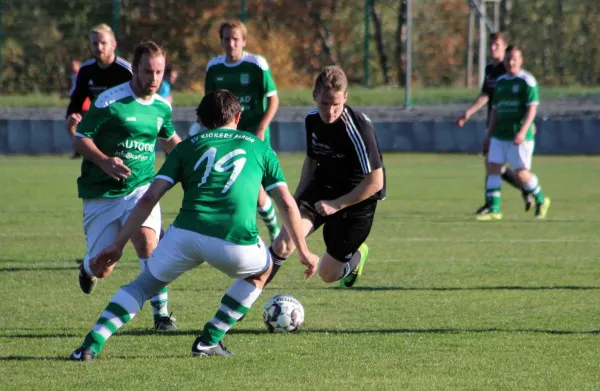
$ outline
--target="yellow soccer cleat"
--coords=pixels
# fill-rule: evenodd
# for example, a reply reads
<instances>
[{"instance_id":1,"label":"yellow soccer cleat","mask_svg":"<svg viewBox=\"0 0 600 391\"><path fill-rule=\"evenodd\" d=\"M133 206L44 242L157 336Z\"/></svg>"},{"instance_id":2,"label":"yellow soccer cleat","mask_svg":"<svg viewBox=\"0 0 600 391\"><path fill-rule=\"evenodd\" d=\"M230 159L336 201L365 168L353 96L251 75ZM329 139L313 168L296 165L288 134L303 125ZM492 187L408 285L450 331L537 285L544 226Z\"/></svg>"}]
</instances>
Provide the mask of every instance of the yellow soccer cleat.
<instances>
[{"instance_id":1,"label":"yellow soccer cleat","mask_svg":"<svg viewBox=\"0 0 600 391\"><path fill-rule=\"evenodd\" d=\"M340 288L351 288L359 279L362 273L367 257L368 257L369 249L365 242L359 247L358 251L361 255L360 261L356 268L347 276L340 280Z\"/></svg>"},{"instance_id":2,"label":"yellow soccer cleat","mask_svg":"<svg viewBox=\"0 0 600 391\"><path fill-rule=\"evenodd\" d=\"M488 213L483 213L476 216L476 220L479 221L497 221L502 220L503 216L501 213L497 212L486 212Z\"/></svg>"},{"instance_id":3,"label":"yellow soccer cleat","mask_svg":"<svg viewBox=\"0 0 600 391\"><path fill-rule=\"evenodd\" d=\"M545 197L544 201L542 204L536 205L535 217L533 217L537 220L541 220L545 219L546 216L549 208L551 204L551 200L549 197Z\"/></svg>"}]
</instances>

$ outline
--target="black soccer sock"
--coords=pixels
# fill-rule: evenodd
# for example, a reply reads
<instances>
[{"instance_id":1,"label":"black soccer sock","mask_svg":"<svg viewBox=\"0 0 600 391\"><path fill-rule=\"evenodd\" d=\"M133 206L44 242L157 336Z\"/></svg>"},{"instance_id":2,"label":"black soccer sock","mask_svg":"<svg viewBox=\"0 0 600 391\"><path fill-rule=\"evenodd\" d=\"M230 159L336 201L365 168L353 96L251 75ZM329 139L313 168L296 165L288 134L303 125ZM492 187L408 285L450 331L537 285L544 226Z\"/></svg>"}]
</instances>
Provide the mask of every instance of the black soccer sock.
<instances>
[{"instance_id":1,"label":"black soccer sock","mask_svg":"<svg viewBox=\"0 0 600 391\"><path fill-rule=\"evenodd\" d=\"M514 187L520 190L522 190L522 186L516 174L512 169L506 168L502 174L502 179Z\"/></svg>"},{"instance_id":2,"label":"black soccer sock","mask_svg":"<svg viewBox=\"0 0 600 391\"><path fill-rule=\"evenodd\" d=\"M280 267L282 266L286 259L278 255L273 251L272 246L271 248L270 246L269 251L273 260L273 266L269 276L264 286L266 287L276 275Z\"/></svg>"}]
</instances>

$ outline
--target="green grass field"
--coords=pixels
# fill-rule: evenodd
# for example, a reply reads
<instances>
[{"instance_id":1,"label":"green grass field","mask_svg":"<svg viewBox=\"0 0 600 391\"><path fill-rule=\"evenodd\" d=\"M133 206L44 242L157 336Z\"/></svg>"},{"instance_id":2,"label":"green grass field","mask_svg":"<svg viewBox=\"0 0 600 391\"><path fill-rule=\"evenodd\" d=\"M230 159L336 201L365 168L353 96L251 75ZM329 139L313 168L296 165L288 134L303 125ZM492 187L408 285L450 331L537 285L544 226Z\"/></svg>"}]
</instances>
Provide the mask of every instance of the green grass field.
<instances>
[{"instance_id":1,"label":"green grass field","mask_svg":"<svg viewBox=\"0 0 600 391\"><path fill-rule=\"evenodd\" d=\"M76 198L75 182L79 163L60 157L0 157L0 294L4 308L0 329L0 390L45 389L246 390L599 390L600 381L600 248L599 157L535 157L534 168L553 203L547 222L535 222L523 212L519 193L506 187L504 194L504 222L476 223L471 214L482 202L482 163L479 157L462 155L386 154L388 199L380 204L369 241L371 256L359 285L350 292L326 285L315 278L305 282L298 259L293 255L244 320L227 335L224 343L237 355L231 359L192 359L191 344L205 322L212 317L222 296L232 281L205 265L171 284L170 307L178 318L178 331L167 334L152 331L151 308L144 308L138 317L110 340L101 355L91 363L72 363L66 358L78 346L115 291L137 275L138 263L131 248L115 271L89 297L79 291L75 260L85 252L81 221L81 204ZM306 317L303 332L297 335L268 335L261 321L262 307L269 297L278 293L292 293L305 305ZM162 205L165 227L176 217L181 191L177 189L168 194ZM297 183L302 155L282 155L281 160L290 183ZM314 251L323 251L320 232L308 241Z\"/></svg>"},{"instance_id":2,"label":"green grass field","mask_svg":"<svg viewBox=\"0 0 600 391\"><path fill-rule=\"evenodd\" d=\"M349 104L360 106L394 106L405 105L405 89L388 87L369 88L354 87L350 89ZM411 104L434 104L471 102L477 95L479 90L475 89L444 87L442 88L415 88L412 92ZM52 95L32 94L30 95L0 95L0 108L11 107L67 107L68 99L57 94ZM544 100L589 97L600 97L600 87L585 87L581 86L559 87L542 87L540 92ZM282 106L300 106L313 105L311 89L280 89L279 94ZM192 93L174 92L174 105L178 107L194 107L198 105L201 93Z\"/></svg>"}]
</instances>

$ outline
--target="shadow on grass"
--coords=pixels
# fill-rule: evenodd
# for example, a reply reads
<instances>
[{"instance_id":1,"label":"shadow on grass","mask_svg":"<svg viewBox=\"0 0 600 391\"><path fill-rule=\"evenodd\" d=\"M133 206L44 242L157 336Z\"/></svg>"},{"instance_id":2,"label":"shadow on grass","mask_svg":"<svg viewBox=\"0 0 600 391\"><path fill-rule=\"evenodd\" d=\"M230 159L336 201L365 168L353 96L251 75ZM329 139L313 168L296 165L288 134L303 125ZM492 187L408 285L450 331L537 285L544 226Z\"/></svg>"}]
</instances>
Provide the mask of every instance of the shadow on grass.
<instances>
[{"instance_id":1,"label":"shadow on grass","mask_svg":"<svg viewBox=\"0 0 600 391\"><path fill-rule=\"evenodd\" d=\"M0 357L0 362L7 361L5 362L14 361L49 361L47 360L56 361L71 361L68 355L63 356L53 356L47 357L41 356L12 356ZM187 358L187 355L161 355L160 357L156 356L148 355L130 355L126 356L122 355L111 355L109 359L154 359L161 358L159 359L172 358ZM80 364L74 364L77 365L82 365Z\"/></svg>"},{"instance_id":2,"label":"shadow on grass","mask_svg":"<svg viewBox=\"0 0 600 391\"><path fill-rule=\"evenodd\" d=\"M0 357L0 362L5 361L45 361L49 360L58 361L69 361L69 357L67 356L59 356L47 357L41 356L43 357L37 356L8 356L6 357Z\"/></svg>"},{"instance_id":3,"label":"shadow on grass","mask_svg":"<svg viewBox=\"0 0 600 391\"><path fill-rule=\"evenodd\" d=\"M548 290L600 290L600 286L578 286L568 285L560 286L557 285L553 286L492 286L470 287L404 287L400 286L362 287L354 287L351 289L345 289L338 287L331 287L326 289L350 291L359 291L363 292L374 291L469 291L492 290L523 290L527 291Z\"/></svg>"},{"instance_id":4,"label":"shadow on grass","mask_svg":"<svg viewBox=\"0 0 600 391\"><path fill-rule=\"evenodd\" d=\"M600 330L566 330L544 329L523 329L489 328L472 329L466 328L441 328L419 329L402 328L394 329L390 328L384 329L330 329L309 328L301 330L299 334L322 334L345 335L370 334L457 334L480 333L526 333L560 335L600 335ZM203 330L178 330L167 332L162 332L154 330L123 330L114 335L115 337L130 336L161 336L166 338L174 336L198 336ZM24 338L22 339L67 338L85 337L84 333L29 334L17 333L13 334L0 335L0 339ZM233 335L237 334L246 335L268 335L268 331L261 329L240 329L232 328L227 335Z\"/></svg>"},{"instance_id":5,"label":"shadow on grass","mask_svg":"<svg viewBox=\"0 0 600 391\"><path fill-rule=\"evenodd\" d=\"M0 267L0 273L22 272L27 271L59 271L70 270L74 271L77 270L77 267L70 266L68 267Z\"/></svg>"}]
</instances>

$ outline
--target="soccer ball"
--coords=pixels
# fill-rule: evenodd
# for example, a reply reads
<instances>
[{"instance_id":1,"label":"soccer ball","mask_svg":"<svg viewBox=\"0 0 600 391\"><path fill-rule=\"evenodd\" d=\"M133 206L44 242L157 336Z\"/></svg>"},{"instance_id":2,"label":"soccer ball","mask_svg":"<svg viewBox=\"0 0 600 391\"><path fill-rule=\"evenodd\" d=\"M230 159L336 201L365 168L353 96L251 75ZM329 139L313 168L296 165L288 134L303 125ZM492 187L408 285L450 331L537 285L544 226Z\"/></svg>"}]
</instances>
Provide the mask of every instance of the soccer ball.
<instances>
[{"instance_id":1,"label":"soccer ball","mask_svg":"<svg viewBox=\"0 0 600 391\"><path fill-rule=\"evenodd\" d=\"M290 295L286 294L282 294L274 296L267 301L263 311L263 320L269 332L281 333L292 332L297 332L300 328L304 320L304 309L302 305L297 299Z\"/></svg>"}]
</instances>

